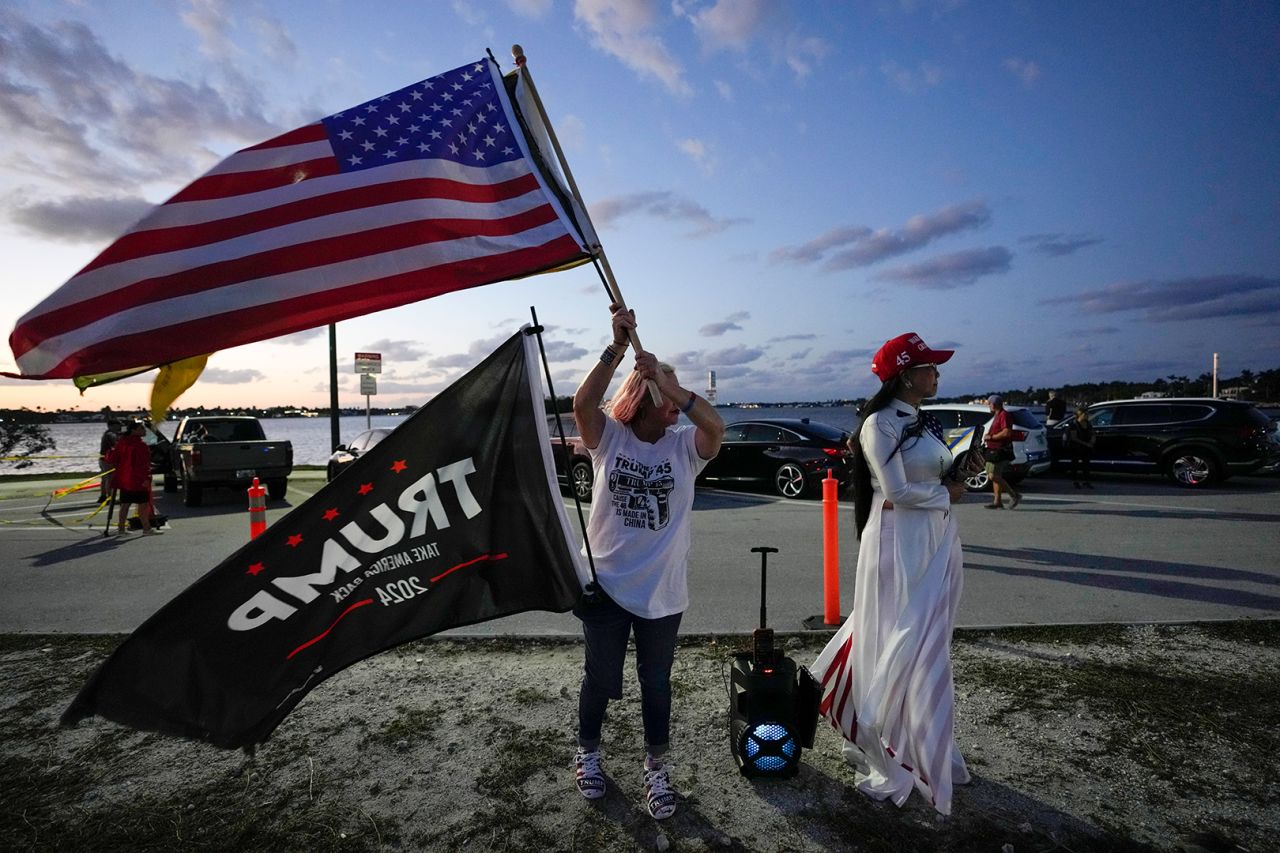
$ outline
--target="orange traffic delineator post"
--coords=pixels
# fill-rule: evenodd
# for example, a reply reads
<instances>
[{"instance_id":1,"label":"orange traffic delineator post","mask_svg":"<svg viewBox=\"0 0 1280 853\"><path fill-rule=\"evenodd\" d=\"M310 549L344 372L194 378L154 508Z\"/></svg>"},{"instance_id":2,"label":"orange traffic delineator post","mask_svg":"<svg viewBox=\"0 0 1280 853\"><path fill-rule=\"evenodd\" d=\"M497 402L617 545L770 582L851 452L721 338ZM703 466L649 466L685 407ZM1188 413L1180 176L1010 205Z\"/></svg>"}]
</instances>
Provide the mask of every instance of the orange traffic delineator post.
<instances>
[{"instance_id":1,"label":"orange traffic delineator post","mask_svg":"<svg viewBox=\"0 0 1280 853\"><path fill-rule=\"evenodd\" d=\"M827 477L822 481L823 501L824 588L824 624L829 625L841 625L839 583L838 498L838 480L832 476L831 469L828 469Z\"/></svg>"},{"instance_id":2,"label":"orange traffic delineator post","mask_svg":"<svg viewBox=\"0 0 1280 853\"><path fill-rule=\"evenodd\" d=\"M247 490L249 505L249 523L251 540L265 532L267 526L266 515L266 488L260 485L259 480L255 477L251 485Z\"/></svg>"}]
</instances>

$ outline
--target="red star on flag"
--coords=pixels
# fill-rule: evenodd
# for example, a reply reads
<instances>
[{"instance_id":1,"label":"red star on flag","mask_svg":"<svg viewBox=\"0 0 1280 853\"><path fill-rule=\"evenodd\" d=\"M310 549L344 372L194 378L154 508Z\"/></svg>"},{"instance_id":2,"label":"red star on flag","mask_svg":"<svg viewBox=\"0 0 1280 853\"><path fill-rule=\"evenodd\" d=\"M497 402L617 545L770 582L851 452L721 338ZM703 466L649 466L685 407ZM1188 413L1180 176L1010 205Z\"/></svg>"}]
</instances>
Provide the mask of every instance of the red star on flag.
<instances>
[{"instance_id":1,"label":"red star on flag","mask_svg":"<svg viewBox=\"0 0 1280 853\"><path fill-rule=\"evenodd\" d=\"M398 460L391 466L391 470L396 473L399 473L405 470L407 467L405 460Z\"/></svg>"},{"instance_id":2,"label":"red star on flag","mask_svg":"<svg viewBox=\"0 0 1280 853\"><path fill-rule=\"evenodd\" d=\"M365 483L360 486L358 492L361 495L366 495L370 493L373 489L373 483Z\"/></svg>"},{"instance_id":3,"label":"red star on flag","mask_svg":"<svg viewBox=\"0 0 1280 853\"><path fill-rule=\"evenodd\" d=\"M265 569L264 563L259 562L250 565L245 573L252 576L256 576Z\"/></svg>"},{"instance_id":4,"label":"red star on flag","mask_svg":"<svg viewBox=\"0 0 1280 853\"><path fill-rule=\"evenodd\" d=\"M331 521L338 517L340 512L335 508L330 508L323 514L323 518L327 521Z\"/></svg>"},{"instance_id":5,"label":"red star on flag","mask_svg":"<svg viewBox=\"0 0 1280 853\"><path fill-rule=\"evenodd\" d=\"M297 547L303 540L302 534L293 534L287 538L287 544L292 547Z\"/></svg>"}]
</instances>

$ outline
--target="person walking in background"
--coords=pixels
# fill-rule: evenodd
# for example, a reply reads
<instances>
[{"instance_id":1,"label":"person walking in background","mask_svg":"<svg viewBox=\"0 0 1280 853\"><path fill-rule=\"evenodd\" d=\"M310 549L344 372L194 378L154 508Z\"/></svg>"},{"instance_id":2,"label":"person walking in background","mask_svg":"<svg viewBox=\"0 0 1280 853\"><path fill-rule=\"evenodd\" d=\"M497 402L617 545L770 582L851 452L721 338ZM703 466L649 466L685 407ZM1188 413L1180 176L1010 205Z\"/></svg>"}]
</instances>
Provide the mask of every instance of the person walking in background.
<instances>
[{"instance_id":1,"label":"person walking in background","mask_svg":"<svg viewBox=\"0 0 1280 853\"><path fill-rule=\"evenodd\" d=\"M624 662L629 638L634 632L645 752L642 774L646 810L655 819L669 818L678 807L665 757L670 745L671 675L680 620L688 605L687 574L691 542L690 523L695 477L718 452L724 431L723 419L707 401L680 386L673 369L646 351L635 354L635 366L604 411L600 404L627 346L628 330L636 328L634 313L612 305L612 341L574 394L573 413L583 442L593 462L595 489L587 531L599 589L589 589L574 612L583 623L585 662L578 710L578 747L574 757L575 783L583 797L596 800L607 793L600 748L603 722L609 699L622 699ZM662 396L658 405L651 400L645 380L655 381ZM676 426L681 414L687 415L693 426Z\"/></svg>"},{"instance_id":2,"label":"person walking in background","mask_svg":"<svg viewBox=\"0 0 1280 853\"><path fill-rule=\"evenodd\" d=\"M1046 416L1046 426L1050 428L1063 420L1066 416L1066 403L1064 399L1058 396L1057 391L1049 391L1045 410Z\"/></svg>"},{"instance_id":3,"label":"person walking in background","mask_svg":"<svg viewBox=\"0 0 1280 853\"><path fill-rule=\"evenodd\" d=\"M863 408L853 447L854 522L860 539L852 614L810 668L822 685L820 712L844 734L843 756L854 769L857 788L873 798L903 804L915 788L942 814L950 814L953 785L969 782L969 774L954 739L954 684L950 659L951 636L962 587L963 557L953 505L965 495L965 483L948 478L953 459L938 421L918 407L937 393L940 365L952 358L952 350L932 350L913 332L887 341L872 359L872 370L883 384Z\"/></svg>"},{"instance_id":4,"label":"person walking in background","mask_svg":"<svg viewBox=\"0 0 1280 853\"><path fill-rule=\"evenodd\" d=\"M984 438L984 456L986 460L986 471L991 482L993 495L991 502L984 506L989 509L1003 509L1002 493L1007 491L1010 495L1009 509L1015 509L1022 499L1022 494L1011 486L1004 477L1009 463L1014 459L1013 442L1013 431L1009 417L1000 395L992 395L988 400L988 405L993 414L993 419Z\"/></svg>"},{"instance_id":5,"label":"person walking in background","mask_svg":"<svg viewBox=\"0 0 1280 853\"><path fill-rule=\"evenodd\" d=\"M1087 409L1081 405L1075 409L1074 417L1066 428L1066 440L1067 448L1071 455L1071 473L1074 487L1079 489L1083 486L1092 489L1090 466L1093 450L1096 443L1096 433L1087 415Z\"/></svg>"},{"instance_id":6,"label":"person walking in background","mask_svg":"<svg viewBox=\"0 0 1280 853\"><path fill-rule=\"evenodd\" d=\"M108 463L115 468L114 480L120 495L120 508L116 533L121 536L129 534L127 519L130 506L136 503L143 532L146 536L164 532L151 527L152 507L152 479L150 450L142 439L146 426L142 420L134 420L129 425L128 431L120 437L107 455Z\"/></svg>"},{"instance_id":7,"label":"person walking in background","mask_svg":"<svg viewBox=\"0 0 1280 853\"><path fill-rule=\"evenodd\" d=\"M121 425L119 421L110 417L106 422L106 429L100 438L100 454L99 459L100 483L99 503L105 502L111 495L114 488L113 475L108 473L112 468L111 464L107 461L107 456L117 442Z\"/></svg>"}]
</instances>

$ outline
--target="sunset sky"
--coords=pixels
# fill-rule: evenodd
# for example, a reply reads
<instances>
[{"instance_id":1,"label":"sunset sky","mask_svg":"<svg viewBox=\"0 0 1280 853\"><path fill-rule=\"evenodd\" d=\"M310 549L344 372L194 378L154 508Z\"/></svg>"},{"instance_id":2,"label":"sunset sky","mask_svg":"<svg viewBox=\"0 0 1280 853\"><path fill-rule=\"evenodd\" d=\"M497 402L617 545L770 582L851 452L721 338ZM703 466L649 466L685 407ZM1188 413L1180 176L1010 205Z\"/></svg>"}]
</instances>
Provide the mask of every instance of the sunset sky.
<instances>
[{"instance_id":1,"label":"sunset sky","mask_svg":"<svg viewBox=\"0 0 1280 853\"><path fill-rule=\"evenodd\" d=\"M1218 351L1224 375L1280 366L1280 8L1273 2L766 2L762 0L459 0L422 3L332 0L8 0L0 10L0 245L4 330L97 255L146 211L240 148L483 56L487 47L509 69L511 43L520 42L646 347L677 366L685 386L701 391L714 368L722 401L816 400L864 396L874 389L870 355L889 337L915 330L933 347L958 350L941 374L943 395L1113 379L1140 380L1205 373ZM445 296L338 324L342 406L363 405L352 363L354 351L383 353L377 405L422 404L539 311L558 394L570 394L608 339L608 297L590 266ZM327 405L328 341L322 328L218 353L180 405ZM0 379L0 408L140 408L146 401L151 374L79 394L69 382ZM6 345L0 369L15 369Z\"/></svg>"}]
</instances>

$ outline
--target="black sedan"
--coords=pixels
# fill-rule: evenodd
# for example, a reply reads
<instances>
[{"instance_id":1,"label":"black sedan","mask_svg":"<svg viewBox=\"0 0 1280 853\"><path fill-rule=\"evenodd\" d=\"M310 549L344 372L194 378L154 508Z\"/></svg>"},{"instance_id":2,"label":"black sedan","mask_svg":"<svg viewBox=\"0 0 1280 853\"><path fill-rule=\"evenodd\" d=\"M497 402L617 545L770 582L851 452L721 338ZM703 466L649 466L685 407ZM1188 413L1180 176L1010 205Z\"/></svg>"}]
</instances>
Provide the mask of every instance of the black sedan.
<instances>
[{"instance_id":1,"label":"black sedan","mask_svg":"<svg viewBox=\"0 0 1280 853\"><path fill-rule=\"evenodd\" d=\"M592 497L594 473L592 462L579 434L573 416L568 414L560 416L560 422L563 427L565 440L561 442L556 415L547 415L547 425L557 477L561 484L571 489L579 500L590 502Z\"/></svg>"},{"instance_id":2,"label":"black sedan","mask_svg":"<svg viewBox=\"0 0 1280 853\"><path fill-rule=\"evenodd\" d=\"M699 478L700 483L724 485L765 485L783 497L791 498L820 494L822 481L830 470L842 488L851 480L851 456L845 446L850 434L833 426L804 419L756 419L728 424L719 453L705 468Z\"/></svg>"},{"instance_id":3,"label":"black sedan","mask_svg":"<svg viewBox=\"0 0 1280 853\"><path fill-rule=\"evenodd\" d=\"M332 454L327 464L327 480L331 481L350 465L356 458L367 452L392 432L394 428L374 428L363 432L359 434L347 444L341 445Z\"/></svg>"}]
</instances>

